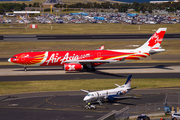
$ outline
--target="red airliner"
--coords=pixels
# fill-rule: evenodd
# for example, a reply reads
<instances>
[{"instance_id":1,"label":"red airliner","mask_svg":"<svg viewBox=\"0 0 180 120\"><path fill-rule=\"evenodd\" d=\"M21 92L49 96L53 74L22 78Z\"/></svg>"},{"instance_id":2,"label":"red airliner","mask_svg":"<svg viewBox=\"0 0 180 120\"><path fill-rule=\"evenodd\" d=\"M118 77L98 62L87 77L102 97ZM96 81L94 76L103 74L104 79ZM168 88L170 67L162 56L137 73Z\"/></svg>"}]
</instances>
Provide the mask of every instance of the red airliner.
<instances>
[{"instance_id":1,"label":"red airliner","mask_svg":"<svg viewBox=\"0 0 180 120\"><path fill-rule=\"evenodd\" d=\"M88 71L95 71L95 67L102 64L114 62L126 62L134 60L139 60L147 57L156 53L162 52L166 50L161 48L160 46L167 28L159 28L149 39L149 40L140 47L135 49L123 50L104 50L104 46L103 46L96 50L92 50L74 51L54 51L34 52L27 52L14 55L13 57L8 59L9 62L24 66L24 70L26 71L26 66L51 66L56 65L63 66L65 71L78 71L84 69Z\"/></svg>"}]
</instances>

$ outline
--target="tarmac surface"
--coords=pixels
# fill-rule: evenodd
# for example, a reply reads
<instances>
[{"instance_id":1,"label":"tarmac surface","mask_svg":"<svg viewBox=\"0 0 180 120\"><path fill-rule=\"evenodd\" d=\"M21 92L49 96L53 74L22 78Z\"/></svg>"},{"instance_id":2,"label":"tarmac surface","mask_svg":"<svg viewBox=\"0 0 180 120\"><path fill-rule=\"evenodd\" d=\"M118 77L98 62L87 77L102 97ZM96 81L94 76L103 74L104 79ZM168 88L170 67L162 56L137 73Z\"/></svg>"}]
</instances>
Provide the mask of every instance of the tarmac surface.
<instances>
[{"instance_id":1,"label":"tarmac surface","mask_svg":"<svg viewBox=\"0 0 180 120\"><path fill-rule=\"evenodd\" d=\"M130 107L129 111L129 115L135 115L143 113L147 113L156 111L157 113L161 112L162 114L163 110L166 93L179 93L180 88L163 88L159 89L145 89L141 90L135 89L126 95L132 97L128 99L120 99L114 103L106 102L101 106L96 103L97 110L85 110L84 107L85 103L83 101L83 97L87 94L80 91L65 91L32 93L18 94L0 96L0 112L1 114L0 119L4 120L40 120L38 119L47 120L62 120L60 119L69 120L94 120L99 118L113 110L119 110L127 106ZM51 80L86 79L103 79L101 78L108 79L122 79L126 79L129 74L133 74L133 78L180 78L180 63L138 63L128 63L124 64L108 64L97 67L97 72L87 72L83 71L77 72L66 72L58 66L54 67L30 67L27 72L24 72L22 67L18 66L0 66L0 81L19 81L42 80ZM144 108L148 106L148 111Z\"/></svg>"},{"instance_id":2,"label":"tarmac surface","mask_svg":"<svg viewBox=\"0 0 180 120\"><path fill-rule=\"evenodd\" d=\"M146 40L152 36L152 34L104 34L106 35L98 34L82 35L83 34L77 35L72 35L74 34L66 35L60 35L54 34L56 35L0 35L0 40L3 41L32 41L50 40L56 40L60 41L67 40L78 40L82 41L87 40L105 40L120 40L127 39L125 40L131 39L135 40L140 39L146 39ZM175 39L179 40L180 39L180 35L178 33L174 34L176 33L172 34L165 34L164 39Z\"/></svg>"},{"instance_id":3,"label":"tarmac surface","mask_svg":"<svg viewBox=\"0 0 180 120\"><path fill-rule=\"evenodd\" d=\"M139 106L147 104L149 105L151 104L155 104L159 107L157 107L157 112L162 112L163 110L163 105L165 98L165 94L168 93L175 93L179 91L180 91L180 88L162 88L160 89L151 89L137 90L133 90L128 94L126 95L131 96L134 98L126 99L121 99L114 103L106 102L101 106L99 104L95 104L97 108L96 110L85 110L84 107L85 103L82 100L86 93L78 91L51 92L33 93L20 94L0 96L0 110L1 114L0 119L5 120L41 120L39 119L46 120L59 120L63 119L68 120L94 120L99 118L104 115L113 110L119 110L129 105L130 109L129 115L134 115L134 112L137 112L136 108ZM146 111L141 111L139 108L138 112L140 113L144 113ZM150 107L149 107L149 109L154 109Z\"/></svg>"},{"instance_id":4,"label":"tarmac surface","mask_svg":"<svg viewBox=\"0 0 180 120\"><path fill-rule=\"evenodd\" d=\"M95 72L78 71L72 72L67 72L63 70L60 66L48 67L33 67L27 68L27 71L25 72L22 66L12 66L14 65L8 66L0 66L0 81L24 81L45 80L70 80L75 79L73 80L84 79L126 79L129 74L133 74L133 78L180 78L180 64L178 63L144 63L140 64L132 63L127 63L125 64L110 64L102 65L97 67Z\"/></svg>"},{"instance_id":5,"label":"tarmac surface","mask_svg":"<svg viewBox=\"0 0 180 120\"><path fill-rule=\"evenodd\" d=\"M159 113L163 113L164 102L167 93L172 94L180 92L180 88L161 88L157 89L135 89L126 95L132 97L128 99L120 99L114 103L106 102L101 106L99 104L95 104L97 108L96 110L85 110L84 107L85 103L83 101L83 97L87 94L80 91L63 91L51 92L29 93L20 94L6 95L0 96L0 119L3 120L67 120L94 120L99 118L113 110L119 110L127 106L130 107L129 111L129 115L135 115L145 113L145 114L154 112ZM103 65L96 67L97 71L93 72L79 71L81 72L65 72L61 66L35 67L27 67L27 72L24 71L22 66L10 65L0 66L0 82L5 81L24 81L47 80L62 80L95 79L126 79L129 74L133 74L133 78L180 78L180 63L133 63L113 64L109 64ZM173 60L178 61L180 57L178 56L168 56L165 60ZM164 60L165 55L160 57L156 56L151 59L160 60ZM7 58L0 60L4 60Z\"/></svg>"}]
</instances>

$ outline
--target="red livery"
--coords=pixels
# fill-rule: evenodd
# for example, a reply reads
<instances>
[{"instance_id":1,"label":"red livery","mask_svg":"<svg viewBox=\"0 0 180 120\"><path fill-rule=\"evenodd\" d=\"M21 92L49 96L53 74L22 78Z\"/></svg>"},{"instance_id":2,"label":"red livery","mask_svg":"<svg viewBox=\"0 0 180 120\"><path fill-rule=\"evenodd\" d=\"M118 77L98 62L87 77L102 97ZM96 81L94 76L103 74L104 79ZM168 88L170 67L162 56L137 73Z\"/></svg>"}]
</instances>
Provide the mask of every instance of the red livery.
<instances>
[{"instance_id":1,"label":"red livery","mask_svg":"<svg viewBox=\"0 0 180 120\"><path fill-rule=\"evenodd\" d=\"M26 66L51 66L56 65L63 66L65 71L78 71L84 69L88 71L94 71L96 66L107 63L116 62L126 62L134 60L139 60L147 57L153 54L165 51L165 50L160 47L163 38L166 30L166 28L159 28L153 35L149 40L140 47L135 49L117 50L104 50L104 46L103 46L96 50L92 50L74 51L54 51L34 52L29 52L17 54L7 60L10 62L24 66L24 67L26 71Z\"/></svg>"}]
</instances>

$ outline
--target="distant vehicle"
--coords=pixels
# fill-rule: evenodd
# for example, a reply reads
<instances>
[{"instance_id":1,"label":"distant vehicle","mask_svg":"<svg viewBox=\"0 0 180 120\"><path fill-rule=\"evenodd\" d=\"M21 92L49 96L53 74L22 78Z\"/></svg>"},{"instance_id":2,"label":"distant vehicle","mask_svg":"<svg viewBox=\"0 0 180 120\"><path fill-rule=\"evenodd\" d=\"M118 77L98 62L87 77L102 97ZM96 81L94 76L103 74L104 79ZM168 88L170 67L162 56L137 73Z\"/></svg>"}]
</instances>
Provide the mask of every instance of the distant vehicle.
<instances>
[{"instance_id":1,"label":"distant vehicle","mask_svg":"<svg viewBox=\"0 0 180 120\"><path fill-rule=\"evenodd\" d=\"M20 24L24 24L24 21L22 20L18 20L15 22L18 22Z\"/></svg>"},{"instance_id":2,"label":"distant vehicle","mask_svg":"<svg viewBox=\"0 0 180 120\"><path fill-rule=\"evenodd\" d=\"M171 120L176 120L180 119L180 112L177 112L173 113L171 117L173 119Z\"/></svg>"},{"instance_id":3,"label":"distant vehicle","mask_svg":"<svg viewBox=\"0 0 180 120\"><path fill-rule=\"evenodd\" d=\"M165 50L160 47L162 41L167 28L160 28L146 41L143 45L138 48L134 49L128 49L120 50L122 49L106 50L90 50L70 51L48 51L34 52L30 52L20 53L15 55L11 58L8 59L8 61L16 64L24 66L24 70L26 71L26 66L63 66L65 71L79 71L84 69L88 71L96 71L95 67L106 63L119 62L119 63L128 62L136 60L140 60L147 57L157 53L164 52Z\"/></svg>"},{"instance_id":4,"label":"distant vehicle","mask_svg":"<svg viewBox=\"0 0 180 120\"><path fill-rule=\"evenodd\" d=\"M63 20L58 20L55 22L59 23L63 23Z\"/></svg>"},{"instance_id":5,"label":"distant vehicle","mask_svg":"<svg viewBox=\"0 0 180 120\"><path fill-rule=\"evenodd\" d=\"M90 92L86 90L80 90L87 93L88 93L83 99L84 102L98 102L101 106L102 104L102 102L108 100L112 102L113 102L118 99L129 98L131 97L123 96L121 96L131 91L132 90L131 85L132 75L129 75L128 79L127 80L124 85L120 86L117 84L115 84L117 87L113 89L104 90L98 91Z\"/></svg>"},{"instance_id":6,"label":"distant vehicle","mask_svg":"<svg viewBox=\"0 0 180 120\"><path fill-rule=\"evenodd\" d=\"M150 118L144 114L142 114L136 118L138 119L136 120L150 120Z\"/></svg>"},{"instance_id":7,"label":"distant vehicle","mask_svg":"<svg viewBox=\"0 0 180 120\"><path fill-rule=\"evenodd\" d=\"M85 105L85 109L96 109L96 106L92 105Z\"/></svg>"},{"instance_id":8,"label":"distant vehicle","mask_svg":"<svg viewBox=\"0 0 180 120\"><path fill-rule=\"evenodd\" d=\"M5 20L1 20L1 23L6 23L6 21Z\"/></svg>"},{"instance_id":9,"label":"distant vehicle","mask_svg":"<svg viewBox=\"0 0 180 120\"><path fill-rule=\"evenodd\" d=\"M11 19L7 20L6 19L6 23L11 23Z\"/></svg>"},{"instance_id":10,"label":"distant vehicle","mask_svg":"<svg viewBox=\"0 0 180 120\"><path fill-rule=\"evenodd\" d=\"M171 113L171 108L167 106L164 106L164 110L165 114Z\"/></svg>"},{"instance_id":11,"label":"distant vehicle","mask_svg":"<svg viewBox=\"0 0 180 120\"><path fill-rule=\"evenodd\" d=\"M4 14L7 16L11 16L11 17L16 15L14 14L8 13Z\"/></svg>"}]
</instances>

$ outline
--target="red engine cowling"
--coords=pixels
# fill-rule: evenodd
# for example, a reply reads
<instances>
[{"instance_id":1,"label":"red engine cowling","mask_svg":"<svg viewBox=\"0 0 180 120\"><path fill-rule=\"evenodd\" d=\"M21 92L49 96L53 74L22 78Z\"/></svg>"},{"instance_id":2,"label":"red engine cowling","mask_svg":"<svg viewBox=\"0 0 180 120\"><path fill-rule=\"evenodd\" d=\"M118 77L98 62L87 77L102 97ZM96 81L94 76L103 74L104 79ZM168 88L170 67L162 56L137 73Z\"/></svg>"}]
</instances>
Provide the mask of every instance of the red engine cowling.
<instances>
[{"instance_id":1,"label":"red engine cowling","mask_svg":"<svg viewBox=\"0 0 180 120\"><path fill-rule=\"evenodd\" d=\"M69 64L64 64L64 70L67 71L78 71L83 69L83 65L75 63L67 63Z\"/></svg>"}]
</instances>

